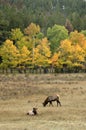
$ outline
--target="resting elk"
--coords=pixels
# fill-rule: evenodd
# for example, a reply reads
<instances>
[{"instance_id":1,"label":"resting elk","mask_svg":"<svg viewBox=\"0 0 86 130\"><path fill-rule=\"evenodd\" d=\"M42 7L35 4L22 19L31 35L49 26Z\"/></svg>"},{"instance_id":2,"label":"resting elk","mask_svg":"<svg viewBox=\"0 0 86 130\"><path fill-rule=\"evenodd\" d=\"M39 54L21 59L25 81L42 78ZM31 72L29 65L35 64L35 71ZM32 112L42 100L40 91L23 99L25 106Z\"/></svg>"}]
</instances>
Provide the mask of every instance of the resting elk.
<instances>
[{"instance_id":1,"label":"resting elk","mask_svg":"<svg viewBox=\"0 0 86 130\"><path fill-rule=\"evenodd\" d=\"M43 104L44 108L48 103L50 103L48 104L53 106L52 102L56 101L57 103L57 107L59 103L60 107L61 105L61 103L59 99L59 95L56 94L56 95L49 96L44 100Z\"/></svg>"},{"instance_id":2,"label":"resting elk","mask_svg":"<svg viewBox=\"0 0 86 130\"><path fill-rule=\"evenodd\" d=\"M33 108L33 110L27 112L27 115L31 115L32 116L37 115L37 108Z\"/></svg>"}]
</instances>

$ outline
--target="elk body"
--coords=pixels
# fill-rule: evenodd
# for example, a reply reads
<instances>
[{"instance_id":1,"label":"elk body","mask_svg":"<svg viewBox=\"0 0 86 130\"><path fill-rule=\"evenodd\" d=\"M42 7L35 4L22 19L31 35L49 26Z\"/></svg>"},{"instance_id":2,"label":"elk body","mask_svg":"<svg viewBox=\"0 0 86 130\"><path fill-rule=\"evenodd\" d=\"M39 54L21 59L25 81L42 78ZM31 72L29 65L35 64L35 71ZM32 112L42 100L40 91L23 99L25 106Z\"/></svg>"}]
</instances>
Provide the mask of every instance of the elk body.
<instances>
[{"instance_id":1,"label":"elk body","mask_svg":"<svg viewBox=\"0 0 86 130\"><path fill-rule=\"evenodd\" d=\"M48 104L53 106L52 102L56 101L57 103L57 107L59 103L60 107L61 105L61 103L59 99L59 95L51 95L53 96L49 96L44 100L43 104L44 108L48 103L50 103Z\"/></svg>"}]
</instances>

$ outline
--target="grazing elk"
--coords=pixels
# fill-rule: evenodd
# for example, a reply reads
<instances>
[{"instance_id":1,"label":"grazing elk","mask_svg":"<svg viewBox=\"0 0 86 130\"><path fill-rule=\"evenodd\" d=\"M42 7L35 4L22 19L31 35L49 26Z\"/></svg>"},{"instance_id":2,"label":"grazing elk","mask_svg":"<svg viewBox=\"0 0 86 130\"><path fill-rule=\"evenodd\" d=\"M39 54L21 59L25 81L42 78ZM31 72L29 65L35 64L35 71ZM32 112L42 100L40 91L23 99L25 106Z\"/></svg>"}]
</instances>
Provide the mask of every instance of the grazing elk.
<instances>
[{"instance_id":1,"label":"grazing elk","mask_svg":"<svg viewBox=\"0 0 86 130\"><path fill-rule=\"evenodd\" d=\"M33 108L33 110L27 112L27 115L31 115L32 116L37 115L37 108Z\"/></svg>"},{"instance_id":2,"label":"grazing elk","mask_svg":"<svg viewBox=\"0 0 86 130\"><path fill-rule=\"evenodd\" d=\"M55 95L51 96L48 96L43 103L44 108L48 103L53 106L52 102L55 101L57 102L57 107L59 103L60 107L61 106L61 102L59 100L59 95Z\"/></svg>"}]
</instances>

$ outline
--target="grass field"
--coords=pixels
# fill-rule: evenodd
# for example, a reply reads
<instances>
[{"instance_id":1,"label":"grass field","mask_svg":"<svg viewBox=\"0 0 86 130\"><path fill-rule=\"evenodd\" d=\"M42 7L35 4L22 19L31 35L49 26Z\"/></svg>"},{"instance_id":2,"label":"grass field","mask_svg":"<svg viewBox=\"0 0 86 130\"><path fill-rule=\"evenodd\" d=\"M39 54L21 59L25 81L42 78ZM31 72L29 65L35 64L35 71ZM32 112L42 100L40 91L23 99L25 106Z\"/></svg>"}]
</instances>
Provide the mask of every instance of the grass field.
<instances>
[{"instance_id":1,"label":"grass field","mask_svg":"<svg viewBox=\"0 0 86 130\"><path fill-rule=\"evenodd\" d=\"M19 75L12 75L8 74L10 75L0 75L0 130L86 130L86 74L51 74L53 75L48 74L42 75L44 74L38 75L23 75L25 74ZM62 105L61 107L59 106L57 107L55 102L53 103L54 107L50 106L43 107L42 103L48 95L52 95L53 94L59 94ZM30 116L26 115L27 112L33 108L33 107L37 107L38 109L38 115L36 116Z\"/></svg>"}]
</instances>

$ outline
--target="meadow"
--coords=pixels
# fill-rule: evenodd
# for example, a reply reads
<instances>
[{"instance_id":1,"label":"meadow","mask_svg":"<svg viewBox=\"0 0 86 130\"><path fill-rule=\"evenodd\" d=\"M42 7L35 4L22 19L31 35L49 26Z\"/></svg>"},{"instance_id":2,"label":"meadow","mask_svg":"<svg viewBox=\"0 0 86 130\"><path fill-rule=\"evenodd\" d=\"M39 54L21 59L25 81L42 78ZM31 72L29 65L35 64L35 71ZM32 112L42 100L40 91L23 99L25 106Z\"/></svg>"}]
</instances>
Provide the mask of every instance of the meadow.
<instances>
[{"instance_id":1,"label":"meadow","mask_svg":"<svg viewBox=\"0 0 86 130\"><path fill-rule=\"evenodd\" d=\"M32 74L19 74L11 75L13 74L4 75L0 75L0 130L86 130L86 74L84 73L75 73L73 74ZM58 106L57 108L56 102L53 102L53 107L48 105L44 108L42 104L46 97L53 94L58 94L60 95L60 99L62 106ZM36 116L30 116L26 114L27 112L33 108L33 107L37 107L38 109L38 115Z\"/></svg>"}]
</instances>

